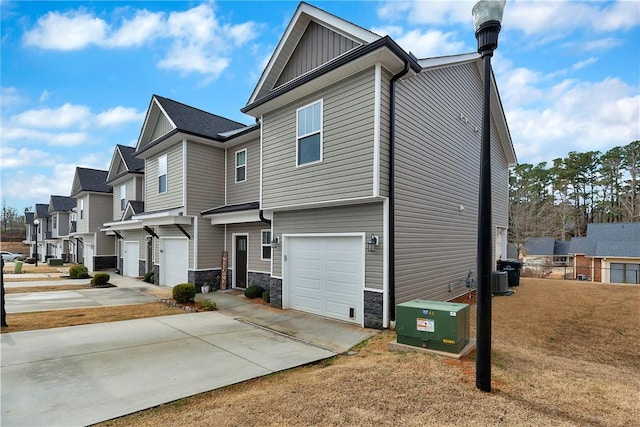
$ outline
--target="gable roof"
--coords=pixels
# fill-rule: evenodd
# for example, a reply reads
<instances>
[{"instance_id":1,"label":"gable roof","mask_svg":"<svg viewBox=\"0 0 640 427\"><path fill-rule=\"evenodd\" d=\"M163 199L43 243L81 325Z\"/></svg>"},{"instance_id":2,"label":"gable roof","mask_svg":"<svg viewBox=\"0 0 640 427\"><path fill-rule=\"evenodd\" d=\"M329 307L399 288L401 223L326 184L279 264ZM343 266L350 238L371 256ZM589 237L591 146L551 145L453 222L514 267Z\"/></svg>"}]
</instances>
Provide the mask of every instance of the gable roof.
<instances>
[{"instance_id":1,"label":"gable roof","mask_svg":"<svg viewBox=\"0 0 640 427\"><path fill-rule=\"evenodd\" d=\"M352 23L302 1L298 6L261 76L247 103L251 104L275 88L277 82L295 49L303 36L310 22L314 22L335 32L354 42L358 47L379 40L381 36Z\"/></svg>"},{"instance_id":2,"label":"gable roof","mask_svg":"<svg viewBox=\"0 0 640 427\"><path fill-rule=\"evenodd\" d=\"M34 217L35 214L32 212L25 212L24 217L25 215L25 224L30 225L34 224L33 223Z\"/></svg>"},{"instance_id":3,"label":"gable roof","mask_svg":"<svg viewBox=\"0 0 640 427\"><path fill-rule=\"evenodd\" d=\"M117 144L110 164L106 181L107 183L111 183L121 177L130 173L139 174L143 173L145 164L143 159L139 159L134 156L136 149L133 147Z\"/></svg>"},{"instance_id":4,"label":"gable roof","mask_svg":"<svg viewBox=\"0 0 640 427\"><path fill-rule=\"evenodd\" d=\"M541 255L546 256L553 256L554 254L555 239L551 237L540 237L538 238L528 238L525 243L525 250L527 256Z\"/></svg>"},{"instance_id":5,"label":"gable roof","mask_svg":"<svg viewBox=\"0 0 640 427\"><path fill-rule=\"evenodd\" d=\"M48 209L50 213L55 212L68 212L72 210L72 209L76 207L76 199L66 196L62 196L52 195L50 199L49 207Z\"/></svg>"},{"instance_id":6,"label":"gable roof","mask_svg":"<svg viewBox=\"0 0 640 427\"><path fill-rule=\"evenodd\" d=\"M82 192L112 193L112 187L106 184L106 179L109 171L80 167L76 167L76 171L72 188L71 197L75 196Z\"/></svg>"},{"instance_id":7,"label":"gable roof","mask_svg":"<svg viewBox=\"0 0 640 427\"><path fill-rule=\"evenodd\" d=\"M578 238L574 237L571 241L569 252L575 254L582 254L592 257L640 257L640 222L632 223L597 223L588 224L587 229L587 236Z\"/></svg>"},{"instance_id":8,"label":"gable roof","mask_svg":"<svg viewBox=\"0 0 640 427\"><path fill-rule=\"evenodd\" d=\"M47 204L36 204L35 206L36 210L35 214L35 218L47 218L50 216L48 211L49 205Z\"/></svg>"},{"instance_id":9,"label":"gable roof","mask_svg":"<svg viewBox=\"0 0 640 427\"><path fill-rule=\"evenodd\" d=\"M135 155L139 154L178 133L182 133L211 140L220 141L225 139L219 135L224 133L248 127L246 125L200 109L154 94L152 97L136 148ZM162 133L156 134L155 126L160 118L164 118L166 122L166 129L162 129Z\"/></svg>"},{"instance_id":10,"label":"gable roof","mask_svg":"<svg viewBox=\"0 0 640 427\"><path fill-rule=\"evenodd\" d=\"M120 220L123 221L130 219L134 215L144 213L144 201L139 201L129 200Z\"/></svg>"}]
</instances>

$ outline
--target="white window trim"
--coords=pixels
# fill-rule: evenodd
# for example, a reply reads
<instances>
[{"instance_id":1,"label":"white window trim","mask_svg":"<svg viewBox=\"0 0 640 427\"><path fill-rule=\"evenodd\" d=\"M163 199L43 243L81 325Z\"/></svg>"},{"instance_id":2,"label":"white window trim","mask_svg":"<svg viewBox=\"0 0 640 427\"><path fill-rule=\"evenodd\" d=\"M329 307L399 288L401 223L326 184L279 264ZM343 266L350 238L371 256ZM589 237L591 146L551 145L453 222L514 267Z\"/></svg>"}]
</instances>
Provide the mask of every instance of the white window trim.
<instances>
[{"instance_id":1,"label":"white window trim","mask_svg":"<svg viewBox=\"0 0 640 427\"><path fill-rule=\"evenodd\" d=\"M304 167L320 163L322 163L323 159L323 130L324 126L323 119L324 121L323 112L323 98L315 101L296 109L296 125L295 129L296 135L296 154L295 158L296 164L296 168ZM298 135L298 124L299 111L308 108L318 103L320 104L320 128L318 132L313 132L306 134ZM320 155L318 160L311 162L300 164L299 161L299 139L307 137L315 134L319 132L320 138Z\"/></svg>"},{"instance_id":2,"label":"white window trim","mask_svg":"<svg viewBox=\"0 0 640 427\"><path fill-rule=\"evenodd\" d=\"M261 261L270 261L273 257L273 248L271 248L271 242L263 243L263 233L268 232L272 235L272 233L271 229L262 229L260 235L260 243L261 241L260 251ZM271 253L271 258L264 258L263 255L263 247L264 247L268 245L271 250L270 255Z\"/></svg>"},{"instance_id":3,"label":"white window trim","mask_svg":"<svg viewBox=\"0 0 640 427\"><path fill-rule=\"evenodd\" d=\"M163 194L167 193L168 189L168 158L167 153L163 155L158 157L158 169L156 185L157 185L158 194ZM159 182L159 178L163 176L164 174L165 178L165 189L164 191L160 191ZM160 163L161 159L164 159L165 166L165 170L166 169L163 174L160 173Z\"/></svg>"},{"instance_id":4,"label":"white window trim","mask_svg":"<svg viewBox=\"0 0 640 427\"><path fill-rule=\"evenodd\" d=\"M122 211L126 209L126 184L122 184L120 187L120 210Z\"/></svg>"},{"instance_id":5,"label":"white window trim","mask_svg":"<svg viewBox=\"0 0 640 427\"><path fill-rule=\"evenodd\" d=\"M234 155L235 167L235 183L239 183L246 182L247 180L247 176L248 172L247 168L248 158L247 150L246 148L241 150L236 151ZM244 167L244 179L239 181L237 178L238 176L238 169L242 167ZM244 152L244 165L238 165L238 154L242 152Z\"/></svg>"}]
</instances>

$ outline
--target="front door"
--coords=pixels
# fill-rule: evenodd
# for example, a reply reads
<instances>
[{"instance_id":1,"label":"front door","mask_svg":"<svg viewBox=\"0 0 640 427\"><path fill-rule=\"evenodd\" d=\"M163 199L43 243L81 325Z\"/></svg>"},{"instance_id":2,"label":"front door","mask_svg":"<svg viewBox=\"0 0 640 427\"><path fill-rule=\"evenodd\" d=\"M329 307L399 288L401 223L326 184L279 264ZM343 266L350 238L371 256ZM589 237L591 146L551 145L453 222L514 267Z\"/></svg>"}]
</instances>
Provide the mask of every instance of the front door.
<instances>
[{"instance_id":1,"label":"front door","mask_svg":"<svg viewBox=\"0 0 640 427\"><path fill-rule=\"evenodd\" d=\"M235 271L233 271L233 275L235 280L235 286L241 288L246 288L247 286L247 236L235 236Z\"/></svg>"}]
</instances>

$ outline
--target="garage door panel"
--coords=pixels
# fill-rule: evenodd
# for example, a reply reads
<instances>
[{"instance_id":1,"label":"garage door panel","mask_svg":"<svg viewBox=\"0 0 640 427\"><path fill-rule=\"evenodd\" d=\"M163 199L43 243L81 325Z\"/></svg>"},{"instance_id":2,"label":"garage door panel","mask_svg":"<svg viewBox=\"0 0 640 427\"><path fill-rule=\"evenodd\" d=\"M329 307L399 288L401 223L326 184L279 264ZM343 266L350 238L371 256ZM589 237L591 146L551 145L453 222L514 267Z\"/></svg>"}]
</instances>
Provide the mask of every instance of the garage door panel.
<instances>
[{"instance_id":1,"label":"garage door panel","mask_svg":"<svg viewBox=\"0 0 640 427\"><path fill-rule=\"evenodd\" d=\"M331 237L289 237L288 252L289 260L287 282L287 290L289 298L289 307L309 312L343 320L362 323L361 308L364 288L363 246L361 237ZM356 315L355 319L350 317L352 310Z\"/></svg>"}]
</instances>

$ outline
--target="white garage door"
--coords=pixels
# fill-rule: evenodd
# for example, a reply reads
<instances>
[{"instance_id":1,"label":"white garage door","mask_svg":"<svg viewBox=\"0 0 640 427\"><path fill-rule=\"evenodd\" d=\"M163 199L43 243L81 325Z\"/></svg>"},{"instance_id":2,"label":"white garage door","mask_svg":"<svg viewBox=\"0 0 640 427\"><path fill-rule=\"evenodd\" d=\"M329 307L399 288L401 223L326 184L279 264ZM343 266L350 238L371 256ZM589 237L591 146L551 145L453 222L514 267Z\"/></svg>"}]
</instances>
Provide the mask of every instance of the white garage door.
<instances>
[{"instance_id":1,"label":"white garage door","mask_svg":"<svg viewBox=\"0 0 640 427\"><path fill-rule=\"evenodd\" d=\"M91 243L85 243L84 248L84 264L90 272L94 270L94 251L93 244Z\"/></svg>"},{"instance_id":2,"label":"white garage door","mask_svg":"<svg viewBox=\"0 0 640 427\"><path fill-rule=\"evenodd\" d=\"M160 256L161 260L160 269L160 284L167 286L174 286L188 281L188 239L164 239L160 238L160 245L161 252Z\"/></svg>"},{"instance_id":3,"label":"white garage door","mask_svg":"<svg viewBox=\"0 0 640 427\"><path fill-rule=\"evenodd\" d=\"M123 275L133 277L137 277L139 272L138 260L139 258L139 246L138 242L123 242Z\"/></svg>"},{"instance_id":4,"label":"white garage door","mask_svg":"<svg viewBox=\"0 0 640 427\"><path fill-rule=\"evenodd\" d=\"M331 236L329 237L288 237L287 248L286 274L284 278L284 286L288 304L285 307L361 324L363 320L364 258L364 244L361 236Z\"/></svg>"}]
</instances>

